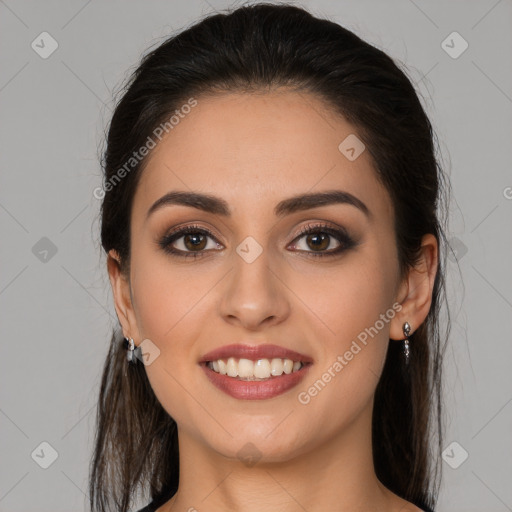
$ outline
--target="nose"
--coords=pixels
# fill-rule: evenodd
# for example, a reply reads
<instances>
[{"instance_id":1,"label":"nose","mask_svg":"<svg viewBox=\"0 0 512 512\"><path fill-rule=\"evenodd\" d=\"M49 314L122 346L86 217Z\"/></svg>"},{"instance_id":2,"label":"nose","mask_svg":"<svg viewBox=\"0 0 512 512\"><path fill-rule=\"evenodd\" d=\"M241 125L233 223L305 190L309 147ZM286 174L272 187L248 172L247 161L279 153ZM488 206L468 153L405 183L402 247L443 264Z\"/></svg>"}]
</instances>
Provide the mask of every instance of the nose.
<instances>
[{"instance_id":1,"label":"nose","mask_svg":"<svg viewBox=\"0 0 512 512\"><path fill-rule=\"evenodd\" d=\"M284 321L290 313L289 290L282 280L277 274L278 270L269 266L268 251L264 250L259 257L250 263L237 254L234 255L234 267L227 278L228 282L221 301L220 312L224 319L229 323L248 330L256 330L278 324Z\"/></svg>"}]
</instances>

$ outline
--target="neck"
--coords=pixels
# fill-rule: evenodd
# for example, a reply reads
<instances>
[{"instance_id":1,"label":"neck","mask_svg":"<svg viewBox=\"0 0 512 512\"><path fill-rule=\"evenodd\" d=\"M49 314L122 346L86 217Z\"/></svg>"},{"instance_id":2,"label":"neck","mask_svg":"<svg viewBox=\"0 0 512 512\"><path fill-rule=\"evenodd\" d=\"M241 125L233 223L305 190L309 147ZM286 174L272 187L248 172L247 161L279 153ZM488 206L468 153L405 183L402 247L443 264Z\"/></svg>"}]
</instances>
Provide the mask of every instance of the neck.
<instances>
[{"instance_id":1,"label":"neck","mask_svg":"<svg viewBox=\"0 0 512 512\"><path fill-rule=\"evenodd\" d=\"M392 510L393 494L380 483L375 474L373 463L371 435L371 403L368 409L341 432L334 432L320 444L313 446L303 446L295 451L292 458L275 462L265 462L264 457L251 466L241 460L225 457L199 443L185 432L179 430L180 480L178 493L157 512L207 510L211 512L241 509L245 512L260 512L264 510L278 510L285 512L333 510L340 511L360 511L377 510L384 512Z\"/></svg>"}]
</instances>

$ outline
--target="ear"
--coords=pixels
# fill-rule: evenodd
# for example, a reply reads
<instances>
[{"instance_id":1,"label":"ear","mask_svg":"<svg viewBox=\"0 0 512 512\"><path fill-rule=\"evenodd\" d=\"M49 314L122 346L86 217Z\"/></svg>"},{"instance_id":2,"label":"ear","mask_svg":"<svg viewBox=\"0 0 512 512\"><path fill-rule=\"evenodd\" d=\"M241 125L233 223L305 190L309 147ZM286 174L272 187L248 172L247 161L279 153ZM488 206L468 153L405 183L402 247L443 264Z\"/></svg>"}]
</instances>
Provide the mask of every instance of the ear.
<instances>
[{"instance_id":1,"label":"ear","mask_svg":"<svg viewBox=\"0 0 512 512\"><path fill-rule=\"evenodd\" d=\"M408 274L400 285L396 300L402 305L402 309L394 317L391 322L390 329L390 338L394 340L403 340L405 337L402 328L404 323L407 322L411 325L411 335L423 323L426 318L431 306L434 283L437 271L438 259L438 245L436 237L431 234L427 234L422 237L421 254L419 260L415 266L409 270Z\"/></svg>"},{"instance_id":2,"label":"ear","mask_svg":"<svg viewBox=\"0 0 512 512\"><path fill-rule=\"evenodd\" d=\"M131 290L129 280L122 274L120 263L121 259L116 251L112 249L107 256L107 267L113 294L115 307L119 321L122 327L123 335L127 338L134 338L135 345L138 331L136 320L131 297Z\"/></svg>"}]
</instances>

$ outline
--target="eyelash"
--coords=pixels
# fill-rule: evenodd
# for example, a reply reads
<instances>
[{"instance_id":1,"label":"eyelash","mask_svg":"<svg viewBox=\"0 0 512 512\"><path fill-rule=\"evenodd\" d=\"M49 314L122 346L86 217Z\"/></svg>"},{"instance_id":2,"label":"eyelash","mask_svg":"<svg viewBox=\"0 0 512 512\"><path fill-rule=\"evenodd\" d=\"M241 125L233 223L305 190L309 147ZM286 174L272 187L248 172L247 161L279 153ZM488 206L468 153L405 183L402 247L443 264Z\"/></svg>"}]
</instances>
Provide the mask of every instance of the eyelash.
<instances>
[{"instance_id":1,"label":"eyelash","mask_svg":"<svg viewBox=\"0 0 512 512\"><path fill-rule=\"evenodd\" d=\"M304 227L294 239L294 241L299 239L309 234L324 233L334 237L341 245L337 248L328 252L300 251L306 253L312 257L326 257L335 256L355 246L354 240L343 230L334 229L325 224L319 224L311 225L311 224ZM196 225L191 225L176 230L166 235L159 241L159 245L165 252L174 256L187 258L191 257L195 259L204 256L204 250L200 251L184 251L173 248L171 244L180 238L188 234L200 234L208 236L215 240L214 235L208 230Z\"/></svg>"}]
</instances>

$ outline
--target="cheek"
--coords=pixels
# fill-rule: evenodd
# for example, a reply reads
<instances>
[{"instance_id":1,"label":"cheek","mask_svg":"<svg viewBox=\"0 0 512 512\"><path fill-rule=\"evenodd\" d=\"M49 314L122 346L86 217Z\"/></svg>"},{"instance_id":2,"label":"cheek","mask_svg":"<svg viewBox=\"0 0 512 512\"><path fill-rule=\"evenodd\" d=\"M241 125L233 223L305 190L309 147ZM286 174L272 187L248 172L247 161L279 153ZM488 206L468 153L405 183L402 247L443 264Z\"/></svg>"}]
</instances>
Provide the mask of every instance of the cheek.
<instances>
[{"instance_id":1,"label":"cheek","mask_svg":"<svg viewBox=\"0 0 512 512\"><path fill-rule=\"evenodd\" d=\"M361 333L375 324L382 314L389 310L393 305L397 263L391 254L380 253L369 242L337 263L324 267L301 263L286 274L286 281L300 299L293 302L307 314L310 322L317 330L317 338L320 334L331 352L335 350L341 351L351 343ZM382 326L379 321L379 338L386 342L388 338L389 322ZM392 247L388 250L392 254ZM311 335L315 338L313 331Z\"/></svg>"},{"instance_id":2,"label":"cheek","mask_svg":"<svg viewBox=\"0 0 512 512\"><path fill-rule=\"evenodd\" d=\"M202 377L201 370L195 363L199 354L196 343L204 329L204 320L207 314L205 307L208 303L206 292L215 288L216 276L204 272L200 273L191 266L187 267L172 262L161 256L141 251L132 255L133 268L138 270L136 274L131 276L135 310L141 339L148 339L158 347L159 354L145 369L154 393L166 411L181 425L187 425L193 415L191 411L195 403L184 390L192 390L192 383Z\"/></svg>"},{"instance_id":3,"label":"cheek","mask_svg":"<svg viewBox=\"0 0 512 512\"><path fill-rule=\"evenodd\" d=\"M134 307L141 336L151 339L158 344L166 345L178 337L179 332L186 327L190 329L191 319L202 311L202 299L207 291L214 287L216 276L207 273L194 270L194 265L182 265L172 261L170 256L162 255L147 250L134 253L132 257L133 267L136 271L132 276L132 285L134 301Z\"/></svg>"},{"instance_id":4,"label":"cheek","mask_svg":"<svg viewBox=\"0 0 512 512\"><path fill-rule=\"evenodd\" d=\"M303 393L301 404L310 401L318 412L330 407L334 403L338 404L333 414L340 420L351 417L367 404L373 394L382 370L389 341L390 322L395 315L393 290L395 285L397 267L390 247L389 254L379 253L368 244L364 249L355 253L338 266L333 266L331 272L301 277L294 289L307 305L309 311L314 311L314 315L308 314L307 326L309 339L315 340L321 354L321 360L313 375L300 389Z\"/></svg>"}]
</instances>

